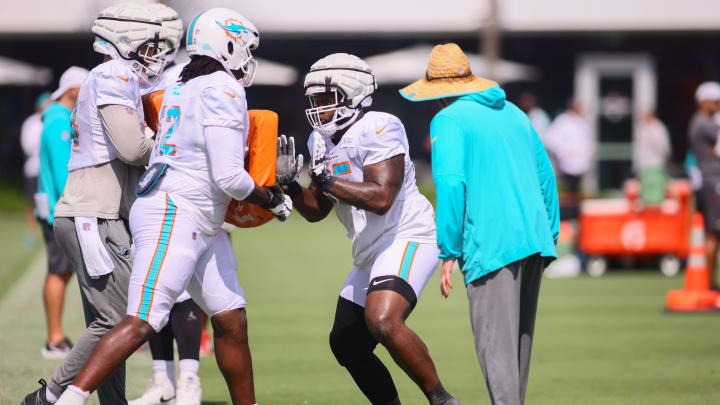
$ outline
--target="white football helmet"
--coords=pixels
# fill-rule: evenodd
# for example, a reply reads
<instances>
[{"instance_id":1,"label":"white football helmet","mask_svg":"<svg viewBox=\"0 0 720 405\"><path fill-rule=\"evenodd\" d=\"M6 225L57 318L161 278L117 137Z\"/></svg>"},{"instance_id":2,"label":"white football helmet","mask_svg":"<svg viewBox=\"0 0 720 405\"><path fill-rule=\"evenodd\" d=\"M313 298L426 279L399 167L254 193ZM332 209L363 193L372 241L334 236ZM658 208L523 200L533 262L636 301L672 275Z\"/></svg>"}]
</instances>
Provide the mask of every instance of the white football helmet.
<instances>
[{"instance_id":1,"label":"white football helmet","mask_svg":"<svg viewBox=\"0 0 720 405\"><path fill-rule=\"evenodd\" d=\"M91 29L96 36L93 47L96 52L107 55L115 59L126 61L142 81L152 84L158 79L167 62L167 57L171 50L168 44L167 30L163 27L161 18L154 11L140 5L123 3L106 8L100 12Z\"/></svg>"},{"instance_id":2,"label":"white football helmet","mask_svg":"<svg viewBox=\"0 0 720 405\"><path fill-rule=\"evenodd\" d=\"M251 52L259 46L259 33L255 26L246 18L236 11L225 8L212 8L198 14L187 29L186 48L188 56L199 55L208 56L220 62L227 72L234 77L232 71L241 70L243 74L242 81L244 87L249 87L252 83L258 63L253 58Z\"/></svg>"},{"instance_id":3,"label":"white football helmet","mask_svg":"<svg viewBox=\"0 0 720 405\"><path fill-rule=\"evenodd\" d=\"M182 40L184 33L184 24L179 18L178 13L173 9L161 3L150 3L145 6L154 12L162 21L162 25L166 31L168 40L171 48L167 55L166 59L168 63L173 61L176 57L179 50L182 44Z\"/></svg>"},{"instance_id":4,"label":"white football helmet","mask_svg":"<svg viewBox=\"0 0 720 405\"><path fill-rule=\"evenodd\" d=\"M377 86L371 67L363 60L353 55L342 53L336 53L322 58L311 66L310 71L305 77L304 83L305 93L309 98L310 108L306 109L306 116L312 127L324 136L332 136L336 132L349 126L356 120L363 108L371 107L372 101L372 93L376 90ZM328 93L334 95L335 102L330 104L318 105L317 94ZM323 123L319 114L334 110L334 115L330 121Z\"/></svg>"}]
</instances>

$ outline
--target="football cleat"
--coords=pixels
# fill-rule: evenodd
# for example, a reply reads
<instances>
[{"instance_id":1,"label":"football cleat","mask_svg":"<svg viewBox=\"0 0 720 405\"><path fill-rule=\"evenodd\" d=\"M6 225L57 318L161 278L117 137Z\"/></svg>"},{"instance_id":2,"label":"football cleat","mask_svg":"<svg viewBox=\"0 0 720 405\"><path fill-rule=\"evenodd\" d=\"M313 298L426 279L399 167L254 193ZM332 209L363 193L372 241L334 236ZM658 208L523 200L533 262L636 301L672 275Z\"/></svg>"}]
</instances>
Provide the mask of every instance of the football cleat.
<instances>
[{"instance_id":1,"label":"football cleat","mask_svg":"<svg viewBox=\"0 0 720 405\"><path fill-rule=\"evenodd\" d=\"M202 390L199 377L196 375L189 374L191 375L181 375L178 381L177 390L176 394L177 394L175 405L201 405Z\"/></svg>"},{"instance_id":2,"label":"football cleat","mask_svg":"<svg viewBox=\"0 0 720 405\"><path fill-rule=\"evenodd\" d=\"M175 404L175 397L176 395L174 383L165 375L161 374L156 374L153 378L152 382L143 395L139 398L128 402L128 405L171 405Z\"/></svg>"},{"instance_id":3,"label":"football cleat","mask_svg":"<svg viewBox=\"0 0 720 405\"><path fill-rule=\"evenodd\" d=\"M21 403L21 405L51 405L52 403L47 400L45 391L47 388L46 380L41 379L37 382L42 386L40 388L30 394L27 395Z\"/></svg>"}]
</instances>

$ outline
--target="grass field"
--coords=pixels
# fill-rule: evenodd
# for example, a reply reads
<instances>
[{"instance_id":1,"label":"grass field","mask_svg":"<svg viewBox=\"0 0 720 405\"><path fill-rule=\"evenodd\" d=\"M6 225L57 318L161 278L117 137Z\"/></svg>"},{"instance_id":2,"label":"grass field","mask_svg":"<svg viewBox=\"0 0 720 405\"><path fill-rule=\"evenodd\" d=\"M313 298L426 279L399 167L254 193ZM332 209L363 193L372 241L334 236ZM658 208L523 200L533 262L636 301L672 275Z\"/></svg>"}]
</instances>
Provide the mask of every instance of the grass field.
<instances>
[{"instance_id":1,"label":"grass field","mask_svg":"<svg viewBox=\"0 0 720 405\"><path fill-rule=\"evenodd\" d=\"M25 218L21 212L16 212L0 214L0 221L2 221L0 236L0 254L2 254L0 261L0 301L5 296L15 283L18 278L22 276L33 258L42 248L42 235L38 233L37 238L37 245L31 247L25 246Z\"/></svg>"},{"instance_id":2,"label":"grass field","mask_svg":"<svg viewBox=\"0 0 720 405\"><path fill-rule=\"evenodd\" d=\"M611 272L601 279L581 278L543 281L527 404L720 404L720 319L717 314L680 315L663 313L665 291L682 286L682 278L669 279L651 271ZM350 405L367 403L345 371L333 360L327 341L338 291L351 264L348 241L340 224L333 218L312 226L296 217L284 224L275 222L257 229L235 231L232 236L239 263L238 275L247 295L250 333L258 404L304 404ZM489 404L484 383L474 352L466 299L459 274L455 275L456 287L447 301L440 296L436 273L408 323L428 344L444 385L466 405ZM39 293L45 267L40 255L0 302L0 371L0 404L17 404L25 393L35 389L37 377L49 378L58 362L40 359L39 350L44 341L44 323ZM211 356L200 360L204 404L229 404L228 392ZM142 352L132 357L128 366L128 395L131 399L143 391L150 375L150 356ZM426 404L425 398L400 369L393 364L383 347L377 350L388 365L405 405ZM76 337L83 328L77 284L72 285L64 318L71 337ZM20 263L17 247L2 247L3 263ZM9 228L4 220L1 236L8 241L23 234ZM15 267L2 273L15 273L21 271Z\"/></svg>"}]
</instances>

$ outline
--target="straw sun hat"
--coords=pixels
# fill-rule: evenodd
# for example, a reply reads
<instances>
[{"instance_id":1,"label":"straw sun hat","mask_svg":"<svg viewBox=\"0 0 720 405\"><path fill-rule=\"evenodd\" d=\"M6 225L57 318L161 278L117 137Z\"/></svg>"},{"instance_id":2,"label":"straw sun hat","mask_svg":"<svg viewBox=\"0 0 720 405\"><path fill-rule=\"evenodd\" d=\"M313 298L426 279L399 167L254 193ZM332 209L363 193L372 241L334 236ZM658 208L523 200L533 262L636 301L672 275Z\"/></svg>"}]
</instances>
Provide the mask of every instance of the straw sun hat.
<instances>
[{"instance_id":1,"label":"straw sun hat","mask_svg":"<svg viewBox=\"0 0 720 405\"><path fill-rule=\"evenodd\" d=\"M437 45L432 49L425 77L420 79L400 90L400 95L412 102L432 100L449 97L453 97L485 90L498 85L494 81L472 75L467 57L455 42L442 45Z\"/></svg>"}]
</instances>

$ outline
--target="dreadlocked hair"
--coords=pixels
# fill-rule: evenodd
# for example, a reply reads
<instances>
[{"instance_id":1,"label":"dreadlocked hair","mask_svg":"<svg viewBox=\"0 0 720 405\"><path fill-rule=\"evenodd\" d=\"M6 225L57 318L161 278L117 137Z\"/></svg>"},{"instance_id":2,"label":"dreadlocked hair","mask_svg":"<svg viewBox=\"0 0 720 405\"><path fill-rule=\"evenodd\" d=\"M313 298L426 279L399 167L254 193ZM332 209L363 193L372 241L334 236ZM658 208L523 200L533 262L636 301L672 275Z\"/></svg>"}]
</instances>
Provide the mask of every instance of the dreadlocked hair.
<instances>
[{"instance_id":1,"label":"dreadlocked hair","mask_svg":"<svg viewBox=\"0 0 720 405\"><path fill-rule=\"evenodd\" d=\"M221 63L211 57L203 55L193 55L190 62L182 69L180 76L180 82L186 83L192 79L200 76L212 74L212 73L225 70Z\"/></svg>"}]
</instances>

